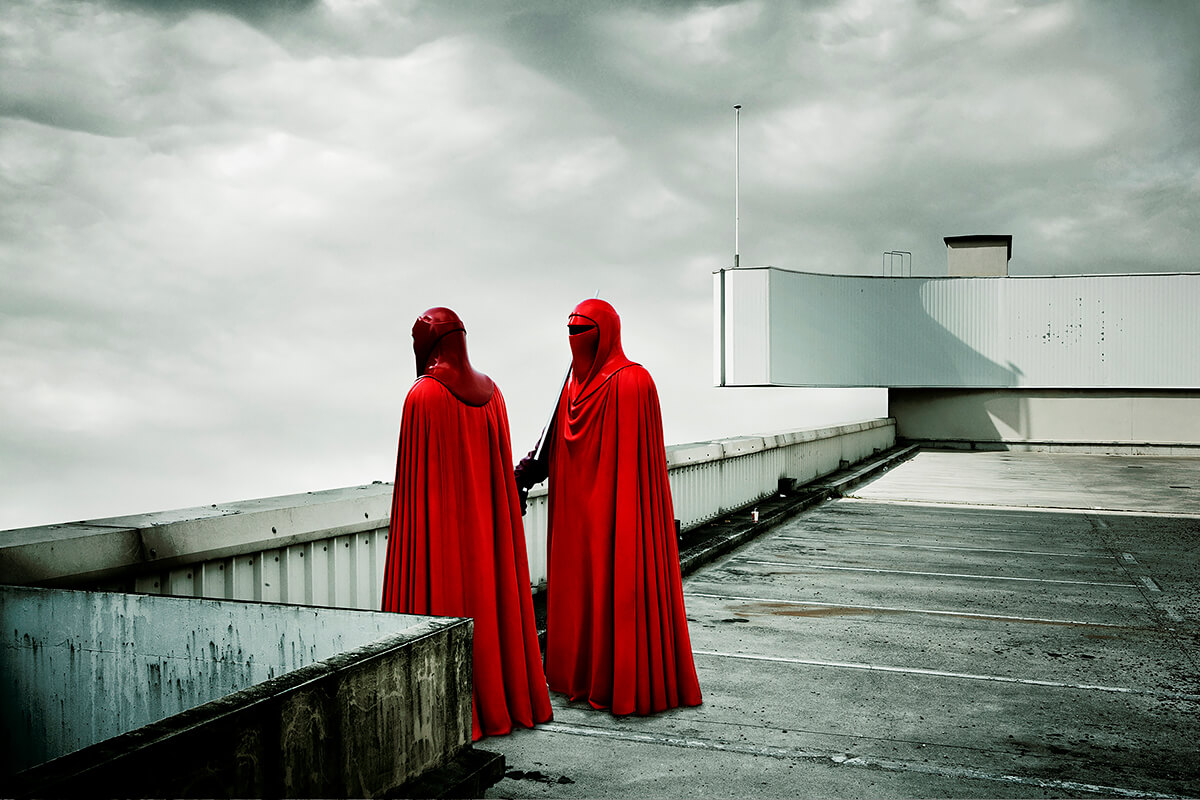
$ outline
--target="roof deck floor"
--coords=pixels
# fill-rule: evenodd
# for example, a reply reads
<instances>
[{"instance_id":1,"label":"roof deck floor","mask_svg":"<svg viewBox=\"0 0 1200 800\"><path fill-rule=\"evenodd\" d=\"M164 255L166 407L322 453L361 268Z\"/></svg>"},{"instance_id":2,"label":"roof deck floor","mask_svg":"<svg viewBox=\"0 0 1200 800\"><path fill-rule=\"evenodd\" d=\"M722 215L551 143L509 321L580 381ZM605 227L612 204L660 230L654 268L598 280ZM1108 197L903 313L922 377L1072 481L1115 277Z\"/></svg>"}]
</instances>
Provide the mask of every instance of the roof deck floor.
<instances>
[{"instance_id":1,"label":"roof deck floor","mask_svg":"<svg viewBox=\"0 0 1200 800\"><path fill-rule=\"evenodd\" d=\"M508 775L487 792L490 797L1117 797L1200 796L1200 459L1031 453L924 451L840 497L810 508L685 579L685 596L704 705L651 716L618 718L554 694L554 722L481 741L476 747L505 755Z\"/></svg>"}]
</instances>

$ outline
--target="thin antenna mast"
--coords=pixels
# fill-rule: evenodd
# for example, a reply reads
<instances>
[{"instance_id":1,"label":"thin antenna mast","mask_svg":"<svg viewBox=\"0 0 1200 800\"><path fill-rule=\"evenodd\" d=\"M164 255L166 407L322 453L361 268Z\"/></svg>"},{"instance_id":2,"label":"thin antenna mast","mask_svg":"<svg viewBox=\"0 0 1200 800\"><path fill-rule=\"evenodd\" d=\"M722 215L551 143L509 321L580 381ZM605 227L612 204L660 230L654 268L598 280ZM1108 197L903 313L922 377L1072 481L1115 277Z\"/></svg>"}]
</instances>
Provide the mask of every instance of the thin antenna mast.
<instances>
[{"instance_id":1,"label":"thin antenna mast","mask_svg":"<svg viewBox=\"0 0 1200 800\"><path fill-rule=\"evenodd\" d=\"M740 224L740 113L741 105L737 103L734 107L735 113L735 235L733 268L739 268L740 252L739 232Z\"/></svg>"}]
</instances>

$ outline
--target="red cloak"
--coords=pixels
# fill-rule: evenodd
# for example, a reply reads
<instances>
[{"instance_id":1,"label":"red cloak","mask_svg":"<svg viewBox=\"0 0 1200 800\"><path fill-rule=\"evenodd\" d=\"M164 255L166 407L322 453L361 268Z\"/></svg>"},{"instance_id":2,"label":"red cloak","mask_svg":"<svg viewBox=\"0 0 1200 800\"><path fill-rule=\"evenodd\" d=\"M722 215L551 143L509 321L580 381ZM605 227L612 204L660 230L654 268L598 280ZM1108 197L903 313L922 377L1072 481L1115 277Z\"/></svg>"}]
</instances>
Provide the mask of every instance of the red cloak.
<instances>
[{"instance_id":1,"label":"red cloak","mask_svg":"<svg viewBox=\"0 0 1200 800\"><path fill-rule=\"evenodd\" d=\"M611 306L599 299L581 302L570 319L574 360L571 376L564 387L549 437L549 517L546 673L551 689L618 714L647 714L673 707L698 705L701 701L684 608L672 499L668 482L658 394L648 371L627 359L620 346L619 318Z\"/></svg>"},{"instance_id":2,"label":"red cloak","mask_svg":"<svg viewBox=\"0 0 1200 800\"><path fill-rule=\"evenodd\" d=\"M385 611L432 615L471 617L474 621L473 647L473 739L510 732L514 724L529 727L552 718L552 712L538 648L520 507L513 475L507 411L500 389L467 365L463 344L460 369L452 358L447 367L446 348L464 338L461 333L438 346L442 359L431 358L406 397L402 418L382 602ZM475 406L458 395L483 402Z\"/></svg>"}]
</instances>

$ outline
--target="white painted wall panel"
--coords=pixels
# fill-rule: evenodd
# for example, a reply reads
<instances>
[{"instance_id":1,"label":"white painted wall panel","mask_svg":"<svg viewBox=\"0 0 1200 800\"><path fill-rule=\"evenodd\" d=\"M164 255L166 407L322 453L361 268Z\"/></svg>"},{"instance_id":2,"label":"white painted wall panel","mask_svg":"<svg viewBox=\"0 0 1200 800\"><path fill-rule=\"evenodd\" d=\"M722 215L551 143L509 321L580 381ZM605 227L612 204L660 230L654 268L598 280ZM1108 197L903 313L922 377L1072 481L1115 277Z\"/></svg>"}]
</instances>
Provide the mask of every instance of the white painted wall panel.
<instances>
[{"instance_id":1,"label":"white painted wall panel","mask_svg":"<svg viewBox=\"0 0 1200 800\"><path fill-rule=\"evenodd\" d=\"M771 385L981 388L1200 388L1200 312L1200 273L1175 274L1017 277L892 278L809 274L764 267L725 271L727 304L725 320L727 385L759 385L758 376L766 369ZM766 339L769 349L768 363L749 345ZM762 333L764 317L770 329Z\"/></svg>"},{"instance_id":2,"label":"white painted wall panel","mask_svg":"<svg viewBox=\"0 0 1200 800\"><path fill-rule=\"evenodd\" d=\"M768 301L770 294L770 271L766 270L725 271L725 316L726 384L748 386L765 385L770 382L768 367L770 312ZM738 279L730 280L735 273Z\"/></svg>"}]
</instances>

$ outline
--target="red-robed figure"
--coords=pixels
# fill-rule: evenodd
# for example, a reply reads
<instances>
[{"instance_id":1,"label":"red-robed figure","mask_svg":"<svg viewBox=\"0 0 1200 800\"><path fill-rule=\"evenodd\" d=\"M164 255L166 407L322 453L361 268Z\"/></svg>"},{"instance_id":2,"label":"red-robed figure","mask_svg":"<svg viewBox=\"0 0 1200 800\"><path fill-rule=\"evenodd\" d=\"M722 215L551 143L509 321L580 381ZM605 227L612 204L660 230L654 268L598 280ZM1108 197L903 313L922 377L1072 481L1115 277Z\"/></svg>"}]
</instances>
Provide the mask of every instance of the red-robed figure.
<instances>
[{"instance_id":1,"label":"red-robed figure","mask_svg":"<svg viewBox=\"0 0 1200 800\"><path fill-rule=\"evenodd\" d=\"M464 326L455 313L447 308L432 308L420 315L412 329L418 379L407 394L403 409L382 602L383 611L473 618L473 738L510 733L514 724L528 727L551 719L552 712L541 662L531 596L520 503L513 475L508 417L502 393L489 377L473 369L467 357Z\"/></svg>"},{"instance_id":2,"label":"red-robed figure","mask_svg":"<svg viewBox=\"0 0 1200 800\"><path fill-rule=\"evenodd\" d=\"M548 461L528 459L518 466L518 482L526 489L548 474L549 525L545 672L551 689L618 715L654 713L671 707L699 705L702 700L694 665L683 597L672 500L668 481L658 392L647 370L626 358L621 346L619 317L611 305L599 299L582 301L567 320L573 361L554 418L546 433Z\"/></svg>"}]
</instances>

